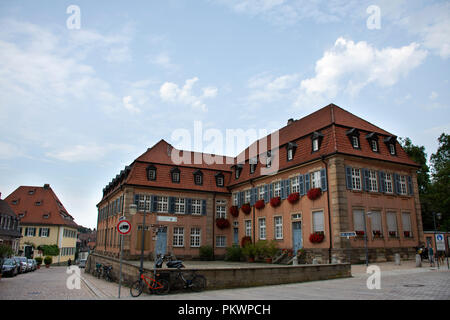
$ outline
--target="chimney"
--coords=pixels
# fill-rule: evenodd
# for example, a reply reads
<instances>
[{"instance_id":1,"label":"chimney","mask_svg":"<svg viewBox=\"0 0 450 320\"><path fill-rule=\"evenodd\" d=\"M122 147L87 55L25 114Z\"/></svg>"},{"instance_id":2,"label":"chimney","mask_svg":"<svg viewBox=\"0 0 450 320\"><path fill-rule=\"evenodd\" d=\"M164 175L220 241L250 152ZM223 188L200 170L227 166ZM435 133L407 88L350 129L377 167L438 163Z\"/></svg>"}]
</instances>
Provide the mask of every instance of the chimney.
<instances>
[{"instance_id":1,"label":"chimney","mask_svg":"<svg viewBox=\"0 0 450 320\"><path fill-rule=\"evenodd\" d=\"M43 188L44 186L44 189L49 189L50 187L50 185L48 184L44 184Z\"/></svg>"},{"instance_id":2,"label":"chimney","mask_svg":"<svg viewBox=\"0 0 450 320\"><path fill-rule=\"evenodd\" d=\"M287 125L288 125L292 124L294 121L293 117L292 119L291 117L289 120L288 118Z\"/></svg>"}]
</instances>

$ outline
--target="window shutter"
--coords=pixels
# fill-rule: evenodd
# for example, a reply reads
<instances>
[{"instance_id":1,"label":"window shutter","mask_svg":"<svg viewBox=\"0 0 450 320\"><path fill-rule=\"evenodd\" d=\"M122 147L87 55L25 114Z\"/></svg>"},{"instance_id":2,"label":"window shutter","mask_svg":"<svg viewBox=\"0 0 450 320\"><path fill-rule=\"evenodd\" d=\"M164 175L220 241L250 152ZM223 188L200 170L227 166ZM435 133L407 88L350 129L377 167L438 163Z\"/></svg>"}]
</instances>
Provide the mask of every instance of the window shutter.
<instances>
[{"instance_id":1,"label":"window shutter","mask_svg":"<svg viewBox=\"0 0 450 320\"><path fill-rule=\"evenodd\" d=\"M394 188L395 190L393 191L397 194L400 194L400 178L398 174L394 173L393 178L394 176L394 184L393 182Z\"/></svg>"},{"instance_id":2,"label":"window shutter","mask_svg":"<svg viewBox=\"0 0 450 320\"><path fill-rule=\"evenodd\" d=\"M386 192L385 187L385 173L381 171L378 172L379 180L379 191L382 192Z\"/></svg>"},{"instance_id":3,"label":"window shutter","mask_svg":"<svg viewBox=\"0 0 450 320\"><path fill-rule=\"evenodd\" d=\"M310 175L309 173L304 175L305 183L305 193L307 193L310 189Z\"/></svg>"},{"instance_id":4,"label":"window shutter","mask_svg":"<svg viewBox=\"0 0 450 320\"><path fill-rule=\"evenodd\" d=\"M168 209L169 213L174 213L175 211L175 197L170 197L168 198L169 202L169 207Z\"/></svg>"},{"instance_id":5,"label":"window shutter","mask_svg":"<svg viewBox=\"0 0 450 320\"><path fill-rule=\"evenodd\" d=\"M47 233L47 237L50 237L50 228L48 228Z\"/></svg>"},{"instance_id":6,"label":"window shutter","mask_svg":"<svg viewBox=\"0 0 450 320\"><path fill-rule=\"evenodd\" d=\"M250 204L253 205L254 205L257 199L257 188L252 188L251 191Z\"/></svg>"},{"instance_id":7,"label":"window shutter","mask_svg":"<svg viewBox=\"0 0 450 320\"><path fill-rule=\"evenodd\" d=\"M286 193L285 184L285 180L281 180L280 184L281 188L281 199L284 199L282 200L286 199Z\"/></svg>"},{"instance_id":8,"label":"window shutter","mask_svg":"<svg viewBox=\"0 0 450 320\"><path fill-rule=\"evenodd\" d=\"M269 201L269 185L265 184L267 185L264 185L264 199L265 203L268 203Z\"/></svg>"},{"instance_id":9,"label":"window shutter","mask_svg":"<svg viewBox=\"0 0 450 320\"><path fill-rule=\"evenodd\" d=\"M206 215L207 212L206 207L206 200L203 199L202 202L202 215Z\"/></svg>"},{"instance_id":10,"label":"window shutter","mask_svg":"<svg viewBox=\"0 0 450 320\"><path fill-rule=\"evenodd\" d=\"M346 181L347 189L352 190L352 168L348 166L345 167L346 175Z\"/></svg>"},{"instance_id":11,"label":"window shutter","mask_svg":"<svg viewBox=\"0 0 450 320\"><path fill-rule=\"evenodd\" d=\"M412 179L411 176L407 176L408 192L409 195L413 195L414 194L413 189Z\"/></svg>"},{"instance_id":12,"label":"window shutter","mask_svg":"<svg viewBox=\"0 0 450 320\"><path fill-rule=\"evenodd\" d=\"M239 207L241 207L244 203L245 199L245 195L244 191L240 191L242 192L239 192Z\"/></svg>"},{"instance_id":13,"label":"window shutter","mask_svg":"<svg viewBox=\"0 0 450 320\"><path fill-rule=\"evenodd\" d=\"M192 199L190 198L186 198L185 201L185 210L186 214L191 214L192 210Z\"/></svg>"},{"instance_id":14,"label":"window shutter","mask_svg":"<svg viewBox=\"0 0 450 320\"><path fill-rule=\"evenodd\" d=\"M327 189L327 184L326 169L324 168L320 170L321 186L322 191L326 191Z\"/></svg>"},{"instance_id":15,"label":"window shutter","mask_svg":"<svg viewBox=\"0 0 450 320\"><path fill-rule=\"evenodd\" d=\"M364 168L362 170L363 186L363 190L365 191L369 191L369 170Z\"/></svg>"},{"instance_id":16,"label":"window shutter","mask_svg":"<svg viewBox=\"0 0 450 320\"><path fill-rule=\"evenodd\" d=\"M299 182L299 192L302 197L305 193L304 178L304 176L300 174L298 178Z\"/></svg>"},{"instance_id":17,"label":"window shutter","mask_svg":"<svg viewBox=\"0 0 450 320\"><path fill-rule=\"evenodd\" d=\"M151 197L151 208L153 212L156 212L157 210L157 196L153 195Z\"/></svg>"},{"instance_id":18,"label":"window shutter","mask_svg":"<svg viewBox=\"0 0 450 320\"><path fill-rule=\"evenodd\" d=\"M290 179L286 179L288 180L285 180L286 196L286 197L290 195L291 193L290 183Z\"/></svg>"},{"instance_id":19,"label":"window shutter","mask_svg":"<svg viewBox=\"0 0 450 320\"><path fill-rule=\"evenodd\" d=\"M26 226L24 235L27 236L28 234L28 226L27 228Z\"/></svg>"},{"instance_id":20,"label":"window shutter","mask_svg":"<svg viewBox=\"0 0 450 320\"><path fill-rule=\"evenodd\" d=\"M42 233L42 228L39 228L39 237L41 237Z\"/></svg>"},{"instance_id":21,"label":"window shutter","mask_svg":"<svg viewBox=\"0 0 450 320\"><path fill-rule=\"evenodd\" d=\"M272 183L270 184L269 185L269 189L270 187L269 194L270 199L274 198L273 197L273 183Z\"/></svg>"},{"instance_id":22,"label":"window shutter","mask_svg":"<svg viewBox=\"0 0 450 320\"><path fill-rule=\"evenodd\" d=\"M134 199L134 203L138 208L139 204L139 194L135 194Z\"/></svg>"}]
</instances>

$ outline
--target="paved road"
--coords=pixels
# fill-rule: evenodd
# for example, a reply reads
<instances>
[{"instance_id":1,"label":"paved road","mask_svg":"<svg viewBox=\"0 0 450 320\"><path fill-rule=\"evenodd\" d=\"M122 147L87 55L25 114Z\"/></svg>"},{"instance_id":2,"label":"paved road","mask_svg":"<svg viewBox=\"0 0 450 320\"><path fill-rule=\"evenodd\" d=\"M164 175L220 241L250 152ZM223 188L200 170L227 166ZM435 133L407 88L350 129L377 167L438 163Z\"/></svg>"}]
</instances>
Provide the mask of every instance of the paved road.
<instances>
[{"instance_id":1,"label":"paved road","mask_svg":"<svg viewBox=\"0 0 450 320\"><path fill-rule=\"evenodd\" d=\"M181 293L162 296L142 294L138 299L130 297L128 287L122 287L121 294L121 299L156 300L202 300L206 299L217 300L238 300L242 299L251 300L308 300L317 299L380 300L403 299L433 299L450 300L450 271L443 269L438 270L424 266L423 268L413 268L409 266L397 267L390 264L381 266L381 289L368 290L366 283L369 275L365 273L365 266L354 266L352 278L270 286L222 290L211 290L198 293ZM0 280L0 299L117 299L118 285L98 279L82 271L81 276L82 280L80 289L69 290L66 286L67 275L65 267L52 267L48 269L41 269L31 273L20 275L14 278L4 278Z\"/></svg>"}]
</instances>

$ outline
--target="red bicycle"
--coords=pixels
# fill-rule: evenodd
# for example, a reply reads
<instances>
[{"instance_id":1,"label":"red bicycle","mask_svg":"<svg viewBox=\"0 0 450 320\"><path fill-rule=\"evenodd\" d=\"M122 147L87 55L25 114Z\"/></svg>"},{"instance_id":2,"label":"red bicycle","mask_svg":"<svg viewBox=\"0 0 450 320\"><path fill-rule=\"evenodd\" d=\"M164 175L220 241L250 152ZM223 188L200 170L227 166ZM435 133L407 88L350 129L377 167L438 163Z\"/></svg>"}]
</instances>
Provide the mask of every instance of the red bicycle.
<instances>
[{"instance_id":1,"label":"red bicycle","mask_svg":"<svg viewBox=\"0 0 450 320\"><path fill-rule=\"evenodd\" d=\"M160 274L156 274L155 277L157 279L141 274L140 279L133 283L133 284L130 288L130 292L131 296L136 297L140 296L144 289L145 285L147 285L149 289L150 293L154 293L160 295L168 293L170 289L170 285L168 281L164 279L159 278Z\"/></svg>"}]
</instances>

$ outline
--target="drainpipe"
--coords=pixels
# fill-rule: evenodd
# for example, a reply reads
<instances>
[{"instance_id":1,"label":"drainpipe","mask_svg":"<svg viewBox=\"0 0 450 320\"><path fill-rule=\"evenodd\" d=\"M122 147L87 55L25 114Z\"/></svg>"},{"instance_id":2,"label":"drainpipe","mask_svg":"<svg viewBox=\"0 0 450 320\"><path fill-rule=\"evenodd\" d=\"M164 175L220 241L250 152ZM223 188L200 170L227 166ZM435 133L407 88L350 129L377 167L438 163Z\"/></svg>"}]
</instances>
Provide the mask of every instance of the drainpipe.
<instances>
[{"instance_id":1,"label":"drainpipe","mask_svg":"<svg viewBox=\"0 0 450 320\"><path fill-rule=\"evenodd\" d=\"M255 231L256 225L255 227L256 222L255 217L255 206L253 205L252 211L253 215L252 219L253 221L252 225L253 231L253 242L255 245L256 241L256 236ZM253 179L250 180L251 188L252 190L254 187ZM251 190L250 192L252 192Z\"/></svg>"},{"instance_id":2,"label":"drainpipe","mask_svg":"<svg viewBox=\"0 0 450 320\"><path fill-rule=\"evenodd\" d=\"M330 202L330 196L329 198L330 190L328 186L327 188L327 207L328 213L329 233L329 263L331 264L332 241L332 228L331 221ZM326 173L326 175L327 185L329 181L328 176L328 165L326 161L325 160L325 156L322 155L321 158L322 163L325 165Z\"/></svg>"},{"instance_id":3,"label":"drainpipe","mask_svg":"<svg viewBox=\"0 0 450 320\"><path fill-rule=\"evenodd\" d=\"M213 256L213 260L215 260L215 226L216 208L216 192L214 192L213 195L213 209L212 226L212 244Z\"/></svg>"}]
</instances>

